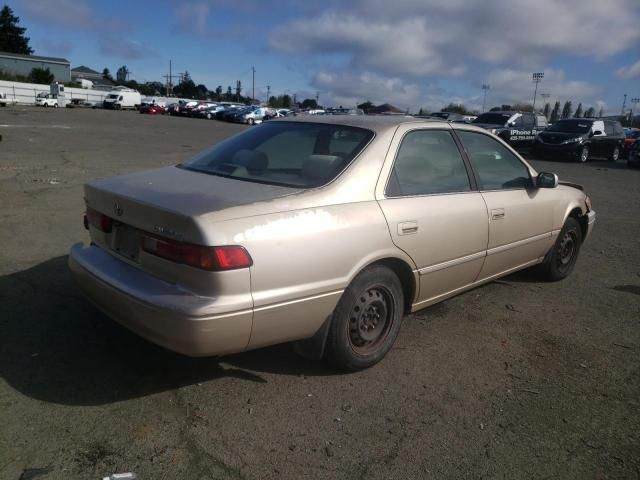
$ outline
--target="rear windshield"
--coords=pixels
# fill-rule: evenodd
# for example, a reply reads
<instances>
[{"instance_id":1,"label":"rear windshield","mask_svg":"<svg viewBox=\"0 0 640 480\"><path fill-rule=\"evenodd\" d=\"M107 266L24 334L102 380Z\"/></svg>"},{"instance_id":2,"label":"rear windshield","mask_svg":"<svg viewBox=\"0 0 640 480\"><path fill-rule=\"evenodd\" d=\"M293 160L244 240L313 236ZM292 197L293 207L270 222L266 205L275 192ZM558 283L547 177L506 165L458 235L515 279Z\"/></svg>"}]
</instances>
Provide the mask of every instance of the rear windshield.
<instances>
[{"instance_id":1,"label":"rear windshield","mask_svg":"<svg viewBox=\"0 0 640 480\"><path fill-rule=\"evenodd\" d=\"M590 131L593 122L580 120L561 120L546 129L548 131L556 132L573 133L586 133Z\"/></svg>"},{"instance_id":2,"label":"rear windshield","mask_svg":"<svg viewBox=\"0 0 640 480\"><path fill-rule=\"evenodd\" d=\"M505 125L509 119L513 115L509 113L485 113L478 116L472 123L489 124L501 125Z\"/></svg>"},{"instance_id":3,"label":"rear windshield","mask_svg":"<svg viewBox=\"0 0 640 480\"><path fill-rule=\"evenodd\" d=\"M336 177L367 144L373 138L373 132L364 129L339 125L291 122L268 122L229 139L204 152L192 160L181 165L184 168L210 174L250 181L279 185L308 188L324 185Z\"/></svg>"}]
</instances>

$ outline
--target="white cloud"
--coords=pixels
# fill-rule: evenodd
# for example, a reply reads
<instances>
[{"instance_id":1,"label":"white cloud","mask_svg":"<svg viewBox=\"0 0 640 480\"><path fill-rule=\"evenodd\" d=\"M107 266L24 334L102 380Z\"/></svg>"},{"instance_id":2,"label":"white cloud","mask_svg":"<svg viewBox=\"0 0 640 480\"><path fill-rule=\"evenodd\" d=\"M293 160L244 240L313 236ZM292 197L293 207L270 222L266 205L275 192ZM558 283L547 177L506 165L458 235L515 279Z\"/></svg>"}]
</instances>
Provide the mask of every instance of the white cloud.
<instances>
[{"instance_id":1,"label":"white cloud","mask_svg":"<svg viewBox=\"0 0 640 480\"><path fill-rule=\"evenodd\" d=\"M586 57L605 58L631 47L640 41L640 4L635 0L613 0L585 3L581 0L511 0L487 2L470 2L462 0L357 0L349 3L333 3L333 8L327 12L290 22L275 29L270 36L270 44L275 50L294 54L342 54L348 58L351 67L372 70L392 76L433 74L443 76L459 74L469 62L483 62L496 65L541 65L550 55L566 54Z\"/></svg>"},{"instance_id":2,"label":"white cloud","mask_svg":"<svg viewBox=\"0 0 640 480\"><path fill-rule=\"evenodd\" d=\"M633 64L619 68L616 72L619 77L626 80L632 79L640 76L640 60Z\"/></svg>"}]
</instances>

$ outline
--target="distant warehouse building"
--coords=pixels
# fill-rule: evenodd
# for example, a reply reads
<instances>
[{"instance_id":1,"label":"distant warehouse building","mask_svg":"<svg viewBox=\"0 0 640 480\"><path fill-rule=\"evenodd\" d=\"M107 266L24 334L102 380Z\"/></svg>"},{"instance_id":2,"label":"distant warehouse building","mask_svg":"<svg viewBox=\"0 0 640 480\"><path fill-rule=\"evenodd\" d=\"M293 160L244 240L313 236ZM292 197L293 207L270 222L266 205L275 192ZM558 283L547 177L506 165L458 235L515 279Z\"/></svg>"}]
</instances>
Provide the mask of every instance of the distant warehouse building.
<instances>
[{"instance_id":1,"label":"distant warehouse building","mask_svg":"<svg viewBox=\"0 0 640 480\"><path fill-rule=\"evenodd\" d=\"M40 56L17 54L5 52L0 52L0 70L12 75L17 75L28 76L34 68L40 68L44 69L48 68L53 75L55 80L61 82L68 82L71 80L70 69L70 63L67 59Z\"/></svg>"}]
</instances>

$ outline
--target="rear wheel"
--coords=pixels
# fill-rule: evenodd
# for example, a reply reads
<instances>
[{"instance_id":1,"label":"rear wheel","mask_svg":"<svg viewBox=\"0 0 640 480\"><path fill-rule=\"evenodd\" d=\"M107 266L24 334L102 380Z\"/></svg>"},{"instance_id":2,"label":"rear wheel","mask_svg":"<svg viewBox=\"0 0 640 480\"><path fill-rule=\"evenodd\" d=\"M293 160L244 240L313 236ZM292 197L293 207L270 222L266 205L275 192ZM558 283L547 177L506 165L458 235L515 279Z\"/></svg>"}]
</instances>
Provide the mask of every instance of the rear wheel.
<instances>
[{"instance_id":1,"label":"rear wheel","mask_svg":"<svg viewBox=\"0 0 640 480\"><path fill-rule=\"evenodd\" d=\"M590 152L589 147L585 145L580 149L579 153L578 158L581 163L585 163L588 161Z\"/></svg>"},{"instance_id":2,"label":"rear wheel","mask_svg":"<svg viewBox=\"0 0 640 480\"><path fill-rule=\"evenodd\" d=\"M250 125L254 125L254 123L255 123L253 118L249 118L247 121L248 124Z\"/></svg>"},{"instance_id":3,"label":"rear wheel","mask_svg":"<svg viewBox=\"0 0 640 480\"><path fill-rule=\"evenodd\" d=\"M609 155L609 160L615 162L619 159L620 153L620 151L619 146L616 145L613 150L610 156Z\"/></svg>"},{"instance_id":4,"label":"rear wheel","mask_svg":"<svg viewBox=\"0 0 640 480\"><path fill-rule=\"evenodd\" d=\"M48 103L44 102L46 103L43 103L43 107L46 108L48 107Z\"/></svg>"},{"instance_id":5,"label":"rear wheel","mask_svg":"<svg viewBox=\"0 0 640 480\"><path fill-rule=\"evenodd\" d=\"M374 365L382 359L392 347L398 335L403 315L403 303L402 286L396 274L388 268L380 265L375 265L366 269L355 278L343 294L333 314L326 345L325 359L335 366L346 371L355 371L364 369Z\"/></svg>"},{"instance_id":6,"label":"rear wheel","mask_svg":"<svg viewBox=\"0 0 640 480\"><path fill-rule=\"evenodd\" d=\"M582 241L582 231L579 223L574 217L568 217L554 245L545 258L540 268L542 274L548 281L557 281L566 278L572 271L577 260Z\"/></svg>"}]
</instances>

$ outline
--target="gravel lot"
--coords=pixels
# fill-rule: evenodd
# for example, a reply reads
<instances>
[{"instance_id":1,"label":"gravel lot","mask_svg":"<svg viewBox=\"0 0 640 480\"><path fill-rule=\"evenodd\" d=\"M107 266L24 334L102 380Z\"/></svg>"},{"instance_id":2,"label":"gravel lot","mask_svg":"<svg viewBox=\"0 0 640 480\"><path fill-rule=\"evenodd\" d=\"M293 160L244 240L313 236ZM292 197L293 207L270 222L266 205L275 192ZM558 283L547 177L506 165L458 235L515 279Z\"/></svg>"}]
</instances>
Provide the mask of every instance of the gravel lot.
<instances>
[{"instance_id":1,"label":"gravel lot","mask_svg":"<svg viewBox=\"0 0 640 480\"><path fill-rule=\"evenodd\" d=\"M640 171L627 169L625 163L592 162L587 164L532 161L537 170L556 171L562 179L586 185L598 214L595 231L583 249L574 274L562 283L542 283L529 273L518 273L407 317L395 348L382 363L367 371L345 376L297 356L285 345L217 359L191 359L167 352L129 333L85 302L67 274L66 255L71 244L89 238L82 226L82 184L90 179L172 164L245 127L220 122L96 110L0 108L0 296L0 479L97 479L116 472L136 471L139 479L223 479L614 478L640 478Z\"/></svg>"}]
</instances>

